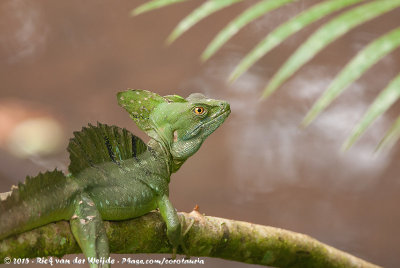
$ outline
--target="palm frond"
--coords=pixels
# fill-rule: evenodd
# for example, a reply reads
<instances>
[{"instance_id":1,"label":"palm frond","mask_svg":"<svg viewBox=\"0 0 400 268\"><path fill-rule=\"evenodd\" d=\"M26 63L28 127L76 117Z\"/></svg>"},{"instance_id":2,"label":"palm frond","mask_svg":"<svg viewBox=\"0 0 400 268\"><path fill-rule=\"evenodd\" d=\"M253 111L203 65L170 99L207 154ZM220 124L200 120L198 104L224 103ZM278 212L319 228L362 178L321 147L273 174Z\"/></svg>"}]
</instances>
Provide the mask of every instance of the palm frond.
<instances>
[{"instance_id":1,"label":"palm frond","mask_svg":"<svg viewBox=\"0 0 400 268\"><path fill-rule=\"evenodd\" d=\"M319 28L308 40L303 43L278 71L273 77L268 85L265 89L262 96L264 98L268 97L272 93L293 74L306 63L314 57L320 51L335 40L355 27L389 11L393 10L396 7L400 6L400 0L377 0L354 8L338 16Z\"/></svg>"},{"instance_id":2,"label":"palm frond","mask_svg":"<svg viewBox=\"0 0 400 268\"><path fill-rule=\"evenodd\" d=\"M389 85L379 94L363 117L361 121L357 124L350 135L346 141L343 145L343 149L346 150L350 148L355 142L365 131L372 123L375 120L387 110L388 110L390 106L396 102L400 97L400 73L395 79L391 81Z\"/></svg>"},{"instance_id":3,"label":"palm frond","mask_svg":"<svg viewBox=\"0 0 400 268\"><path fill-rule=\"evenodd\" d=\"M384 138L382 140L377 147L377 149L378 151L383 149L384 148L391 147L399 140L400 136L400 115L396 120L395 122L386 134Z\"/></svg>"},{"instance_id":4,"label":"palm frond","mask_svg":"<svg viewBox=\"0 0 400 268\"><path fill-rule=\"evenodd\" d=\"M137 15L153 10L173 4L185 1L189 1L187 0L152 0L154 1L149 1L144 4L143 4L131 11L131 15L133 16Z\"/></svg>"},{"instance_id":5,"label":"palm frond","mask_svg":"<svg viewBox=\"0 0 400 268\"><path fill-rule=\"evenodd\" d=\"M320 112L324 110L329 104L353 82L360 77L363 73L377 62L396 48L400 46L400 28L397 28L373 41L365 48L361 51L344 67L340 73L334 80L329 87L313 106L304 119L302 123L304 125L310 124Z\"/></svg>"},{"instance_id":6,"label":"palm frond","mask_svg":"<svg viewBox=\"0 0 400 268\"><path fill-rule=\"evenodd\" d=\"M269 34L253 49L247 54L243 60L239 63L231 74L229 78L230 81L235 80L245 72L257 61L262 57L289 37L304 28L308 25L334 12L365 0L334 0L330 1L325 1L315 5L304 11L278 27Z\"/></svg>"},{"instance_id":7,"label":"palm frond","mask_svg":"<svg viewBox=\"0 0 400 268\"><path fill-rule=\"evenodd\" d=\"M234 80L244 73L257 61L289 37L306 27L310 24L328 16L337 11L356 4L361 4L341 13L320 27L294 52L272 78L263 91L262 99L270 95L298 70L331 43L356 27L364 23L400 7L400 0L324 0L310 7L279 26L270 33L249 52L235 68L228 79ZM372 41L361 51L344 67L321 97L308 112L302 123L306 126L352 83L383 57L400 46L400 27ZM207 47L202 55L202 60L207 60L213 55L231 38L244 27L258 18L273 10L289 4L297 0L262 0L255 3L231 21L226 27L222 29ZM400 97L400 74L379 94L363 117L353 130L343 146L346 148L351 147L373 122L378 117L393 105ZM166 40L170 43L174 41L194 25L208 16L224 8L244 0L206 0L179 23ZM153 0L136 8L132 13L137 14L187 0ZM380 144L379 149L392 144L400 137L400 116Z\"/></svg>"},{"instance_id":8,"label":"palm frond","mask_svg":"<svg viewBox=\"0 0 400 268\"><path fill-rule=\"evenodd\" d=\"M205 50L202 55L202 60L206 60L218 51L228 40L245 26L249 23L267 13L282 6L294 1L295 0L264 0L250 7L233 20L213 39Z\"/></svg>"},{"instance_id":9,"label":"palm frond","mask_svg":"<svg viewBox=\"0 0 400 268\"><path fill-rule=\"evenodd\" d=\"M244 0L208 0L199 7L197 8L180 22L167 39L167 43L171 43L175 40L194 25L204 18L224 8Z\"/></svg>"}]
</instances>

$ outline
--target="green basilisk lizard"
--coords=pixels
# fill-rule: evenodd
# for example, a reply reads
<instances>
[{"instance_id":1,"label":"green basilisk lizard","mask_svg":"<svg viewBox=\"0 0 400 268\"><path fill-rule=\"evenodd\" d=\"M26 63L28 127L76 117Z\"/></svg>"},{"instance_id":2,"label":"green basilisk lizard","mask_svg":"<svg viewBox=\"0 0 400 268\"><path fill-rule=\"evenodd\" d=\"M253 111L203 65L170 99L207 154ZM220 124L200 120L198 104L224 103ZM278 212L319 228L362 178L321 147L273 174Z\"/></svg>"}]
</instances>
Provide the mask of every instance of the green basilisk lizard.
<instances>
[{"instance_id":1,"label":"green basilisk lizard","mask_svg":"<svg viewBox=\"0 0 400 268\"><path fill-rule=\"evenodd\" d=\"M230 105L226 102L207 98L201 94L195 93L185 99L177 95L161 96L145 90L128 90L117 94L118 104L127 110L137 126L150 136L150 141L146 144L140 139L124 129L98 123L97 126L90 125L75 133L68 146L70 156L69 175L65 176L61 171L56 170L40 174L35 177L27 177L25 183L20 183L12 191L8 198L0 202L0 240L14 234L18 234L55 221L68 220L73 234L86 258L108 259L109 255L109 246L102 220L122 220L138 217L158 208L167 226L167 235L173 248L173 256L180 245L183 249L181 225L177 213L168 198L169 192L168 186L171 174L177 171L186 160L198 150L205 139L221 125L230 113ZM91 267L98 267L95 263Z\"/></svg>"}]
</instances>

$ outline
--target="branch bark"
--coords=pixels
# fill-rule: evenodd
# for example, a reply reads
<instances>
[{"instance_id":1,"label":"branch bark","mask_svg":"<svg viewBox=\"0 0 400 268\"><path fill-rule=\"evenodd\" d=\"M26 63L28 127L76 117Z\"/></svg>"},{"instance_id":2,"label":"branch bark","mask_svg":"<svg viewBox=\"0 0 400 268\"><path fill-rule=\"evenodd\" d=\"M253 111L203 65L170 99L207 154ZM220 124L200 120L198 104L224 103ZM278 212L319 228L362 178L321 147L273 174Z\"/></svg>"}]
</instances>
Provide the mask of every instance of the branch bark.
<instances>
[{"instance_id":1,"label":"branch bark","mask_svg":"<svg viewBox=\"0 0 400 268\"><path fill-rule=\"evenodd\" d=\"M277 228L209 216L204 216L196 211L189 213L178 213L184 222L183 230L191 226L184 239L188 252L191 256L198 256L213 257L254 264L258 264L279 267L379 267L354 256L324 244L306 235ZM110 244L110 252L115 253L171 253L172 249L168 242L165 225L158 212L151 212L143 216L132 220L113 222L105 221L106 229ZM30 258L46 256L54 256L59 257L69 254L81 253L80 249L73 237L68 222L60 221L0 241L0 262L3 262L5 257L18 258Z\"/></svg>"}]
</instances>

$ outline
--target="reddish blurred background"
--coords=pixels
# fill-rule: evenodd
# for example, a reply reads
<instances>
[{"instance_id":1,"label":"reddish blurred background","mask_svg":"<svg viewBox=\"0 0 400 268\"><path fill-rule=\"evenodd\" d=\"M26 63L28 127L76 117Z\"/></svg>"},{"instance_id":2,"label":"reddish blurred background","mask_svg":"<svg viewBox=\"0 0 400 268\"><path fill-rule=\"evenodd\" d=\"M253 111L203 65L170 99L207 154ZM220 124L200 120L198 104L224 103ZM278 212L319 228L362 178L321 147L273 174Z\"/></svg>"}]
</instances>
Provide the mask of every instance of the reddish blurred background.
<instances>
[{"instance_id":1,"label":"reddish blurred background","mask_svg":"<svg viewBox=\"0 0 400 268\"><path fill-rule=\"evenodd\" d=\"M352 86L307 129L297 127L306 112L344 64L367 43L398 25L399 9L361 26L330 46L297 74L267 101L258 102L261 91L273 73L307 36L327 19L313 25L291 38L264 58L234 84L226 84L226 78L241 58L273 28L316 1L302 1L273 12L245 28L214 57L202 65L199 60L200 53L216 33L250 3L237 4L206 19L170 46L165 46L165 39L175 25L200 3L195 0L131 18L129 12L144 1L79 0L57 1L2 0L0 6L0 191L4 192L26 176L57 167L66 171L69 161L65 148L72 133L88 123L100 122L125 127L147 140L116 102L116 92L128 88L148 89L162 95L177 94L185 97L193 92L200 92L210 97L228 100L231 104L232 114L220 129L210 136L201 149L172 178L170 189L172 202L179 211L190 211L197 203L205 214L284 228L310 235L321 241L375 263L388 267L400 267L400 213L398 207L400 200L400 145L384 153L373 154L375 147L400 111L398 104L376 122L357 144L347 152L340 152L340 146L376 95L400 70L400 51L396 51L385 58ZM239 263L207 258L205 267L255 267ZM135 258L149 258L154 256L139 255Z\"/></svg>"}]
</instances>

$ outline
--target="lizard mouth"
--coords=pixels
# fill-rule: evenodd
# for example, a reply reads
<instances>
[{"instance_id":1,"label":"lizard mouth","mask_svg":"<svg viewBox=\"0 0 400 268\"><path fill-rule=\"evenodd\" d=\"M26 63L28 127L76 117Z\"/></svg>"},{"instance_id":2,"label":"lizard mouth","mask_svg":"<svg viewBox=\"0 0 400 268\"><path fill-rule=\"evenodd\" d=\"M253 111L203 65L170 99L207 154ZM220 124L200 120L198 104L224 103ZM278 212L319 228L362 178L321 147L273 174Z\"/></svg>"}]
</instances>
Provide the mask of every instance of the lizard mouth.
<instances>
[{"instance_id":1,"label":"lizard mouth","mask_svg":"<svg viewBox=\"0 0 400 268\"><path fill-rule=\"evenodd\" d=\"M184 138L185 140L196 135L197 135L198 132L203 129L209 129L208 134L208 135L212 133L217 127L223 123L223 122L231 112L229 108L227 108L216 114L211 117L210 116L210 120L195 127L193 130L186 134ZM213 127L214 124L218 122L221 122L215 127Z\"/></svg>"},{"instance_id":2,"label":"lizard mouth","mask_svg":"<svg viewBox=\"0 0 400 268\"><path fill-rule=\"evenodd\" d=\"M210 125L215 122L221 119L222 116L224 120L230 113L230 109L226 109L217 114L212 117L211 118L209 121L199 126L200 127L204 127Z\"/></svg>"}]
</instances>

